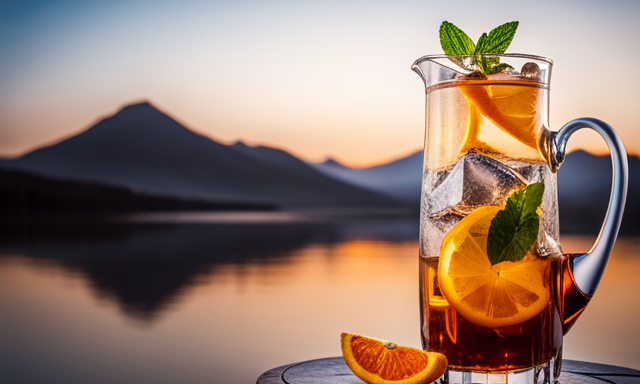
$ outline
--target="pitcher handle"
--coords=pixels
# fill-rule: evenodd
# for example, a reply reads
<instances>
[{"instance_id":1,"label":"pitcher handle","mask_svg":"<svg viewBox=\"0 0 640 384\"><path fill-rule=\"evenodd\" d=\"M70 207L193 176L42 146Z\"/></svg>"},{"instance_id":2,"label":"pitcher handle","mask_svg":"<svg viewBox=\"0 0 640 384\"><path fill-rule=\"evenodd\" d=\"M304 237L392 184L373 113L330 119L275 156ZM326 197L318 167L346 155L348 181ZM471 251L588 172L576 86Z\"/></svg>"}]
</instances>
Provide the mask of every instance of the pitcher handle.
<instances>
[{"instance_id":1,"label":"pitcher handle","mask_svg":"<svg viewBox=\"0 0 640 384\"><path fill-rule=\"evenodd\" d=\"M571 260L570 268L577 287L585 294L589 296L593 295L601 279L620 227L627 193L628 177L628 163L626 151L623 143L618 135L611 126L600 120L593 118L581 118L570 121L557 132L552 132L550 138L550 163L552 170L556 171L565 159L566 145L569 138L573 133L582 128L590 128L601 134L608 146L612 161L612 187L607 211L604 221L594 245L588 253L574 256Z\"/></svg>"}]
</instances>

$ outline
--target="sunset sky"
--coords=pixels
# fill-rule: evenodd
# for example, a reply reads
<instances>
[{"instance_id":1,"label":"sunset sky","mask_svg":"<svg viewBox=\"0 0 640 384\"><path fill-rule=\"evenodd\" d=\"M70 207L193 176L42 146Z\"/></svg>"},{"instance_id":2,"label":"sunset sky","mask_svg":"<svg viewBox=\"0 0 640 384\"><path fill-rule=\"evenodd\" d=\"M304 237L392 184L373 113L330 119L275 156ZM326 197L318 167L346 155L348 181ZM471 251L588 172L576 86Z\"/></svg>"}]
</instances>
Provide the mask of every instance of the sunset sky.
<instances>
[{"instance_id":1,"label":"sunset sky","mask_svg":"<svg viewBox=\"0 0 640 384\"><path fill-rule=\"evenodd\" d=\"M555 131L572 118L590 116L603 119L617 129L631 154L640 154L640 130L638 124L640 77L636 74L640 51L637 47L640 36L640 2L634 1L425 1L339 1L131 1L89 2L77 0L1 1L0 6L0 157L14 157L74 135L128 103L148 100L195 131L227 144L240 140L283 148L306 160L319 161L331 156L352 166L368 166L404 156L422 147L424 132L424 85L409 67L419 56L441 53L437 29L443 20L452 21L476 40L480 34L508 21L520 20L520 28L508 52L528 53L550 57L555 61L551 85L551 126ZM572 139L570 148L584 148L603 154L605 146L594 134L579 134Z\"/></svg>"}]
</instances>

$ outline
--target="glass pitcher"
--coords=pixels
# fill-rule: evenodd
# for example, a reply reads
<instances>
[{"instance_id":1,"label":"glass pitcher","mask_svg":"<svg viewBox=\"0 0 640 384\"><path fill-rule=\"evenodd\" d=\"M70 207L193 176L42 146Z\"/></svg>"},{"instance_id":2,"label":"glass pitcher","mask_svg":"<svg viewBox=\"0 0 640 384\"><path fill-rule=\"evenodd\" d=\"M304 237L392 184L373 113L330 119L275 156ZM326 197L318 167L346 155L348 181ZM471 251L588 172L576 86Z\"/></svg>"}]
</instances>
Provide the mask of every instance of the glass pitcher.
<instances>
[{"instance_id":1,"label":"glass pitcher","mask_svg":"<svg viewBox=\"0 0 640 384\"><path fill-rule=\"evenodd\" d=\"M548 130L548 101L552 60L543 57L515 54L470 57L437 55L421 57L411 67L422 77L426 86L426 128L421 202L420 265L421 329L423 348L445 354L450 364L443 380L450 383L556 383L560 373L563 338L589 302L600 280L619 230L627 189L627 159L624 145L614 130L604 122L591 118L574 119L556 132ZM590 252L578 255L564 255L560 247L559 234L556 171L564 160L567 140L573 132L584 127L592 128L603 136L609 147L613 164L613 186L607 214L599 236ZM505 261L492 265L487 257L486 246L489 226L498 211L503 209L508 197L538 181L545 185L541 204L537 211L539 218L538 235L533 246L520 261ZM474 70L474 64L480 60L504 63L502 72L489 75Z\"/></svg>"}]
</instances>

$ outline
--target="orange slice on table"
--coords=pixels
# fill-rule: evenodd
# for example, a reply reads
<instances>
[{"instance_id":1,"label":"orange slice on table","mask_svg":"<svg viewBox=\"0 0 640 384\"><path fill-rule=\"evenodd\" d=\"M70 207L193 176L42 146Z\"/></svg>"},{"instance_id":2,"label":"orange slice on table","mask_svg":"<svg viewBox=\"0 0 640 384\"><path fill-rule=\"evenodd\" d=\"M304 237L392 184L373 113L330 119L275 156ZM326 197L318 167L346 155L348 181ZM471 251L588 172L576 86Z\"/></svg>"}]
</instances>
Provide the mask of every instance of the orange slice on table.
<instances>
[{"instance_id":1,"label":"orange slice on table","mask_svg":"<svg viewBox=\"0 0 640 384\"><path fill-rule=\"evenodd\" d=\"M341 333L341 340L342 353L346 363L357 377L370 384L418 384L429 383L435 380L443 374L447 367L447 360L444 355L436 352L428 352L415 348L399 346L393 343L363 336L346 333Z\"/></svg>"},{"instance_id":2,"label":"orange slice on table","mask_svg":"<svg viewBox=\"0 0 640 384\"><path fill-rule=\"evenodd\" d=\"M475 210L464 218L447 233L442 244L438 267L438 281L442 294L449 303L464 319L477 325L489 328L497 328L521 323L532 318L544 309L549 299L549 290L545 283L545 278L548 274L549 262L530 253L518 262L505 261L492 266L486 253L487 235L492 219L502 207L484 206Z\"/></svg>"},{"instance_id":3,"label":"orange slice on table","mask_svg":"<svg viewBox=\"0 0 640 384\"><path fill-rule=\"evenodd\" d=\"M467 99L476 107L479 112L490 120L501 129L522 143L534 149L538 150L539 132L539 114L537 113L540 93L540 88L534 86L498 84L481 85L488 80L470 80L468 85L459 85L460 89Z\"/></svg>"}]
</instances>

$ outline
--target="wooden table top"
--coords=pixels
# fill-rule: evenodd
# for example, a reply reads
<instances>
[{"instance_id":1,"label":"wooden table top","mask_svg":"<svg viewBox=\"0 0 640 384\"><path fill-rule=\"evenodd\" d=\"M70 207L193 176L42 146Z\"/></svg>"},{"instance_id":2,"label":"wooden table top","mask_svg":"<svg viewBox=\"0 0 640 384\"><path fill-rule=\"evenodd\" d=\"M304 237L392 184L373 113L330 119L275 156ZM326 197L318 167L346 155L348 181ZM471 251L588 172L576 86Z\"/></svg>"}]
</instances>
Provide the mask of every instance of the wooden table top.
<instances>
[{"instance_id":1,"label":"wooden table top","mask_svg":"<svg viewBox=\"0 0 640 384\"><path fill-rule=\"evenodd\" d=\"M272 369L262 374L257 380L257 384L360 384L364 383L352 373L345 363L342 357L331 357L322 359L312 360L286 365ZM560 384L603 384L607 383L620 384L640 384L640 371L633 369L608 365L570 360L563 360Z\"/></svg>"}]
</instances>

